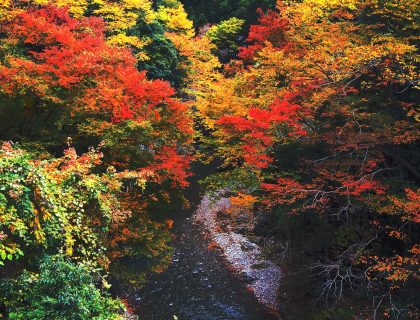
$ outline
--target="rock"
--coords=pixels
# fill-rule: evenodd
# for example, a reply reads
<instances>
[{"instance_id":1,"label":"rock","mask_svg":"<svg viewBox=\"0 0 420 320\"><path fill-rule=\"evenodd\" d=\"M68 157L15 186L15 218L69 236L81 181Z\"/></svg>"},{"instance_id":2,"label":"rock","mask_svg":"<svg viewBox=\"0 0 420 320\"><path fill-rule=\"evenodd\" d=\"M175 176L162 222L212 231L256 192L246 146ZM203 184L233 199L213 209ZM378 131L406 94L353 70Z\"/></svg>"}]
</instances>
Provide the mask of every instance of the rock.
<instances>
[{"instance_id":1,"label":"rock","mask_svg":"<svg viewBox=\"0 0 420 320\"><path fill-rule=\"evenodd\" d=\"M256 247L256 245L251 242L245 242L241 244L241 249L244 251L250 251L255 249Z\"/></svg>"},{"instance_id":2,"label":"rock","mask_svg":"<svg viewBox=\"0 0 420 320\"><path fill-rule=\"evenodd\" d=\"M256 280L257 280L255 277L247 274L243 274L242 276L245 283L246 282L248 284L250 284L254 282Z\"/></svg>"}]
</instances>

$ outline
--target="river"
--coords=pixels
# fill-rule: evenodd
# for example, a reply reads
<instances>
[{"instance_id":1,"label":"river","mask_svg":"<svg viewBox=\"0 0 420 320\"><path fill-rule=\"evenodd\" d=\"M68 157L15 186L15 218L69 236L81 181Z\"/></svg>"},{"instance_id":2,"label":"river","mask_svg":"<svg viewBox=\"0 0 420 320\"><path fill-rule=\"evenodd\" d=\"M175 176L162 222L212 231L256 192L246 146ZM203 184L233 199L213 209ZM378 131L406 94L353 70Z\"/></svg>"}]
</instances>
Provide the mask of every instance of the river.
<instances>
[{"instance_id":1,"label":"river","mask_svg":"<svg viewBox=\"0 0 420 320\"><path fill-rule=\"evenodd\" d=\"M229 270L226 263L217 250L208 250L209 243L200 227L193 223L192 218L195 208L200 200L199 189L197 181L211 169L195 163L193 170L196 174L192 180L187 195L192 205L190 209L182 210L174 216L173 239L174 254L172 264L163 272L149 276L146 286L140 290L129 292L129 301L139 315L141 320L230 320L273 320L277 318L258 302L252 293L247 291L246 283Z\"/></svg>"}]
</instances>

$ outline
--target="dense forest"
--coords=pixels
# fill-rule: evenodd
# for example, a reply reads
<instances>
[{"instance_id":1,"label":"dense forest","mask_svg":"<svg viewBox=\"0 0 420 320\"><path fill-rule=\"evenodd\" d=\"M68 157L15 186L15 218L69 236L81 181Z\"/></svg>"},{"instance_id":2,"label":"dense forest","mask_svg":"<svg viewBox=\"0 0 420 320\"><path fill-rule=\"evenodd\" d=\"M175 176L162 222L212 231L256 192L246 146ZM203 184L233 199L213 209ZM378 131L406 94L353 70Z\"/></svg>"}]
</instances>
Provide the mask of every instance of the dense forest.
<instances>
[{"instance_id":1,"label":"dense forest","mask_svg":"<svg viewBox=\"0 0 420 320\"><path fill-rule=\"evenodd\" d=\"M157 314L152 317L129 297L133 289L148 295L147 282L156 274L165 274L177 260L174 241L186 242L174 231L181 220L175 213L198 206L196 222L208 250L224 257L223 267L244 283L244 294L253 294L270 315L285 320L420 319L420 128L418 53L420 4L414 0L303 0L297 1L247 0L0 0L0 319L52 319L187 319L268 319L265 312L251 318L233 312L223 317L210 316L212 310L188 316L179 313L167 318ZM228 244L221 241L231 234L241 242L238 249L242 255L258 254L259 262L241 269ZM264 278L265 270L281 270L280 281ZM191 190L198 180L202 200L196 204ZM274 296L257 291L267 285L274 287ZM243 270L256 270L254 280Z\"/></svg>"}]
</instances>

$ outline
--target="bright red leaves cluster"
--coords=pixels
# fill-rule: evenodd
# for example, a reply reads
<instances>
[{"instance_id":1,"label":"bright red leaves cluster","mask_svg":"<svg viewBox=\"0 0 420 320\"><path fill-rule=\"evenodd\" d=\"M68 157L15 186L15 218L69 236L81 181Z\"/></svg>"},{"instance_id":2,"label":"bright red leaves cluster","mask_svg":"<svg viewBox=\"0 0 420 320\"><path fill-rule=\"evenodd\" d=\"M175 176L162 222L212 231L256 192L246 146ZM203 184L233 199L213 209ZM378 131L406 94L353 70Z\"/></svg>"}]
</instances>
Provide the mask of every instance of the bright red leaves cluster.
<instances>
[{"instance_id":1,"label":"bright red leaves cluster","mask_svg":"<svg viewBox=\"0 0 420 320\"><path fill-rule=\"evenodd\" d=\"M191 133L191 122L188 116L186 105L174 98L175 91L168 82L157 80L148 80L145 72L136 69L136 60L129 48L114 47L108 44L105 37L105 22L99 17L83 17L79 19L70 17L66 9L49 6L39 8L33 8L23 12L3 26L7 44L19 48L20 54L6 56L6 63L0 67L0 82L2 92L8 95L33 95L49 104L67 106L73 115L80 113L89 114L115 124L127 120L131 120L141 123L146 122L152 125L160 136L167 137L168 146L151 145L157 155L156 161L185 187L188 167L188 159L175 153L177 143L184 143L176 137L188 137ZM178 170L175 175L169 164L174 164L173 159L180 156ZM165 150L172 150L165 158L161 155ZM167 160L168 164L162 164Z\"/></svg>"},{"instance_id":2,"label":"bright red leaves cluster","mask_svg":"<svg viewBox=\"0 0 420 320\"><path fill-rule=\"evenodd\" d=\"M285 31L288 29L289 21L281 17L275 11L269 10L266 14L260 8L258 12L260 16L259 20L259 24L251 25L247 40L251 44L240 49L239 57L245 61L252 61L256 53L264 47L266 42L269 42L275 48L283 48L287 46L287 41Z\"/></svg>"},{"instance_id":3,"label":"bright red leaves cluster","mask_svg":"<svg viewBox=\"0 0 420 320\"><path fill-rule=\"evenodd\" d=\"M192 173L186 171L185 168L188 168L191 157L178 154L176 148L166 146L160 151L156 154L155 159L155 163L149 166L148 169L154 171L152 172L157 172L157 176L158 180L163 180L162 177L169 178L172 182L172 186L175 188L179 187L183 188L188 186L187 179Z\"/></svg>"},{"instance_id":4,"label":"bright red leaves cluster","mask_svg":"<svg viewBox=\"0 0 420 320\"><path fill-rule=\"evenodd\" d=\"M128 48L119 48L108 45L104 38L105 25L102 19L94 17L75 19L68 16L66 9L49 6L24 12L6 26L8 41L12 43L23 43L26 48L25 57L8 57L9 67L2 67L0 75L1 82L4 91L13 94L22 90L31 91L43 98L57 102L68 102L69 107L75 111L84 110L106 114L114 121L129 119L139 121L155 119L159 120L158 106L163 105L177 106L172 96L175 92L167 82L147 80L145 73L137 70L135 66L136 61Z\"/></svg>"},{"instance_id":5,"label":"bright red leaves cluster","mask_svg":"<svg viewBox=\"0 0 420 320\"><path fill-rule=\"evenodd\" d=\"M258 168L267 168L272 159L267 153L268 150L278 139L303 136L308 134L300 122L302 115L302 106L285 101L281 101L277 99L267 109L251 108L247 117L231 116L223 116L218 122L229 136L233 136L242 140L243 144L242 149L245 162Z\"/></svg>"}]
</instances>

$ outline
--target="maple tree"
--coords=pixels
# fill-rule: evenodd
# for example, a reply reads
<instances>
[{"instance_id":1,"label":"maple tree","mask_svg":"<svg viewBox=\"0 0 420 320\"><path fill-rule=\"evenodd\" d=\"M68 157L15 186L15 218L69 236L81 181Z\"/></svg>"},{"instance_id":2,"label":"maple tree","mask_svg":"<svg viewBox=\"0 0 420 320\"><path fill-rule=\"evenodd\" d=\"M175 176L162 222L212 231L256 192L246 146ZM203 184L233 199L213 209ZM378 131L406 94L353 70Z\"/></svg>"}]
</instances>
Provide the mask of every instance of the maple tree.
<instances>
[{"instance_id":1,"label":"maple tree","mask_svg":"<svg viewBox=\"0 0 420 320\"><path fill-rule=\"evenodd\" d=\"M118 303L105 294L107 283L103 281L101 290L93 288L97 269L103 276L127 257L145 257L151 270L158 272L170 263L170 230L174 222L167 217L174 199L186 205L180 192L188 186L193 144L198 160L221 163L218 172L202 181L206 192L225 191L232 206L227 215L249 219L247 228L268 243L274 257L284 257L286 298L283 308L293 316L302 311L308 319L328 319L342 314L348 318L393 317L418 318L420 313L415 295L419 279L419 164L418 5L415 0L313 0L291 1L229 1L192 1L94 0L5 0L0 3L0 86L0 268L14 274L16 288L24 288L32 277L36 277L36 290L42 290L47 268L78 270L87 276L78 283L69 282L69 288L87 286L93 290L92 309L118 317ZM15 298L2 304L20 309L16 316L26 317L20 299L33 299L11 289L6 293ZM26 272L19 277L22 268L40 269L39 275ZM44 253L52 256L41 263L32 259ZM251 13L242 8L256 8L259 3L263 8ZM325 307L307 300L325 301Z\"/></svg>"},{"instance_id":2,"label":"maple tree","mask_svg":"<svg viewBox=\"0 0 420 320\"><path fill-rule=\"evenodd\" d=\"M416 29L411 22L415 3L344 1L307 1L299 3L278 3L276 11L260 12L259 24L250 27L247 46L240 49L240 60L224 65L209 90L203 90L197 95L196 104L204 123L209 130L208 143L223 160L227 173L234 168L249 177L238 187L237 171L222 183L212 180L215 188L227 187L234 192L245 192L260 196L261 204L280 216L285 212L306 217L310 212L318 214L327 225L336 226L338 235L354 228L366 241L358 239L344 241L345 245L339 246L332 241L327 250L336 252L322 255L322 261L313 264L321 283L317 289L324 298L344 298L347 287L367 285L379 296L388 294L398 300L404 300L402 292L411 288L410 282L418 277L415 244L418 226L414 217L409 223L406 217L417 208L411 204L416 192L403 190L418 182L417 161L409 155L418 147L419 140L415 102L418 97L417 77L413 36ZM389 237L399 243L399 253L395 255L377 248L376 244L386 241ZM417 307L407 300L407 316L415 317ZM392 304L378 306L384 314L390 314L393 309ZM402 32L395 31L400 25L406 26ZM345 276L345 270L351 270L353 276ZM393 278L399 285L392 285ZM403 227L407 223L411 228Z\"/></svg>"},{"instance_id":3,"label":"maple tree","mask_svg":"<svg viewBox=\"0 0 420 320\"><path fill-rule=\"evenodd\" d=\"M175 91L167 81L149 79L146 72L138 69L138 59L124 43L115 42L116 37L135 26L124 19L133 19L133 23L139 22L139 16L118 11L124 8L102 2L103 10L94 12L88 17L83 2L22 1L5 4L0 23L4 32L0 40L0 83L1 121L8 124L1 129L1 139L19 141L22 147L31 151L16 150L8 143L3 145L1 171L4 175L2 194L1 233L0 254L6 269L10 270L6 260L13 268L15 258L23 256L24 265L32 265L31 256L44 253L68 255L77 265L86 264L92 273L102 269L101 274L106 275L110 263L124 257L139 255L150 259L149 270L161 271L170 262L169 231L171 226L164 217L153 217L153 211L161 211L155 201L169 202L172 195L187 186L190 159L188 148L191 138L191 123L186 105L175 96ZM103 154L92 151L78 157L75 150L88 150L91 145L99 145ZM125 2L139 14L146 2L137 3ZM10 167L16 166L16 176L8 174ZM24 208L18 205L24 196ZM36 250L26 251L26 246Z\"/></svg>"},{"instance_id":4,"label":"maple tree","mask_svg":"<svg viewBox=\"0 0 420 320\"><path fill-rule=\"evenodd\" d=\"M172 84L180 84L182 76L177 67L179 58L178 53L169 39L165 36L163 26L158 17L158 12L153 7L151 1L136 1L128 0L114 1L92 0L75 1L73 0L22 0L20 1L8 1L1 5L0 19L11 19L22 11L27 9L36 5L50 5L69 9L69 14L75 18L90 17L94 16L99 17L105 20L106 24L105 36L108 44L120 47L129 47L133 52L140 70L148 70L148 78L169 80ZM158 55L160 59L153 59L157 57Z\"/></svg>"},{"instance_id":5,"label":"maple tree","mask_svg":"<svg viewBox=\"0 0 420 320\"><path fill-rule=\"evenodd\" d=\"M164 140L168 146L176 146L179 141L188 142L190 132L190 123L185 113L186 107L173 96L175 92L168 83L159 80L151 81L146 78L146 74L136 69L135 60L128 49L111 47L104 40L104 26L102 20L93 17L76 20L66 15L65 9L57 9L51 6L22 13L7 25L8 35L7 40L17 47L21 46L26 47L26 57L7 55L6 61L1 67L2 93L19 98L23 94L28 95L24 104L26 116L33 116L37 108L44 106L51 112L67 107L64 111L66 115L82 115L90 120L89 125L83 127L84 132L93 135L101 133L114 125L133 120L132 125L142 128L144 133L150 132L151 136L142 139L149 142L149 148L156 149L158 141ZM41 46L36 52L30 49L34 46ZM159 132L159 136L153 139L154 132Z\"/></svg>"},{"instance_id":6,"label":"maple tree","mask_svg":"<svg viewBox=\"0 0 420 320\"><path fill-rule=\"evenodd\" d=\"M57 7L67 8L70 14L76 18L80 18L87 15L90 10L92 15L102 17L107 23L107 39L110 44L121 46L132 46L138 48L144 47L148 40L147 37L141 38L130 34L132 28L135 27L139 20L148 23L152 22L154 18L154 14L151 1L139 0L124 0L118 1L96 0L29 0L27 1L18 1L18 6L21 5L25 6L30 5L53 5ZM146 59L146 56L141 57Z\"/></svg>"},{"instance_id":7,"label":"maple tree","mask_svg":"<svg viewBox=\"0 0 420 320\"><path fill-rule=\"evenodd\" d=\"M239 57L245 61L253 59L256 53L262 49L267 42L271 44L272 48L285 49L287 42L285 35L289 21L283 17L277 14L277 12L270 10L265 14L260 8L258 11L260 17L258 21L259 23L251 26L247 40L251 44L246 47L242 48Z\"/></svg>"}]
</instances>

